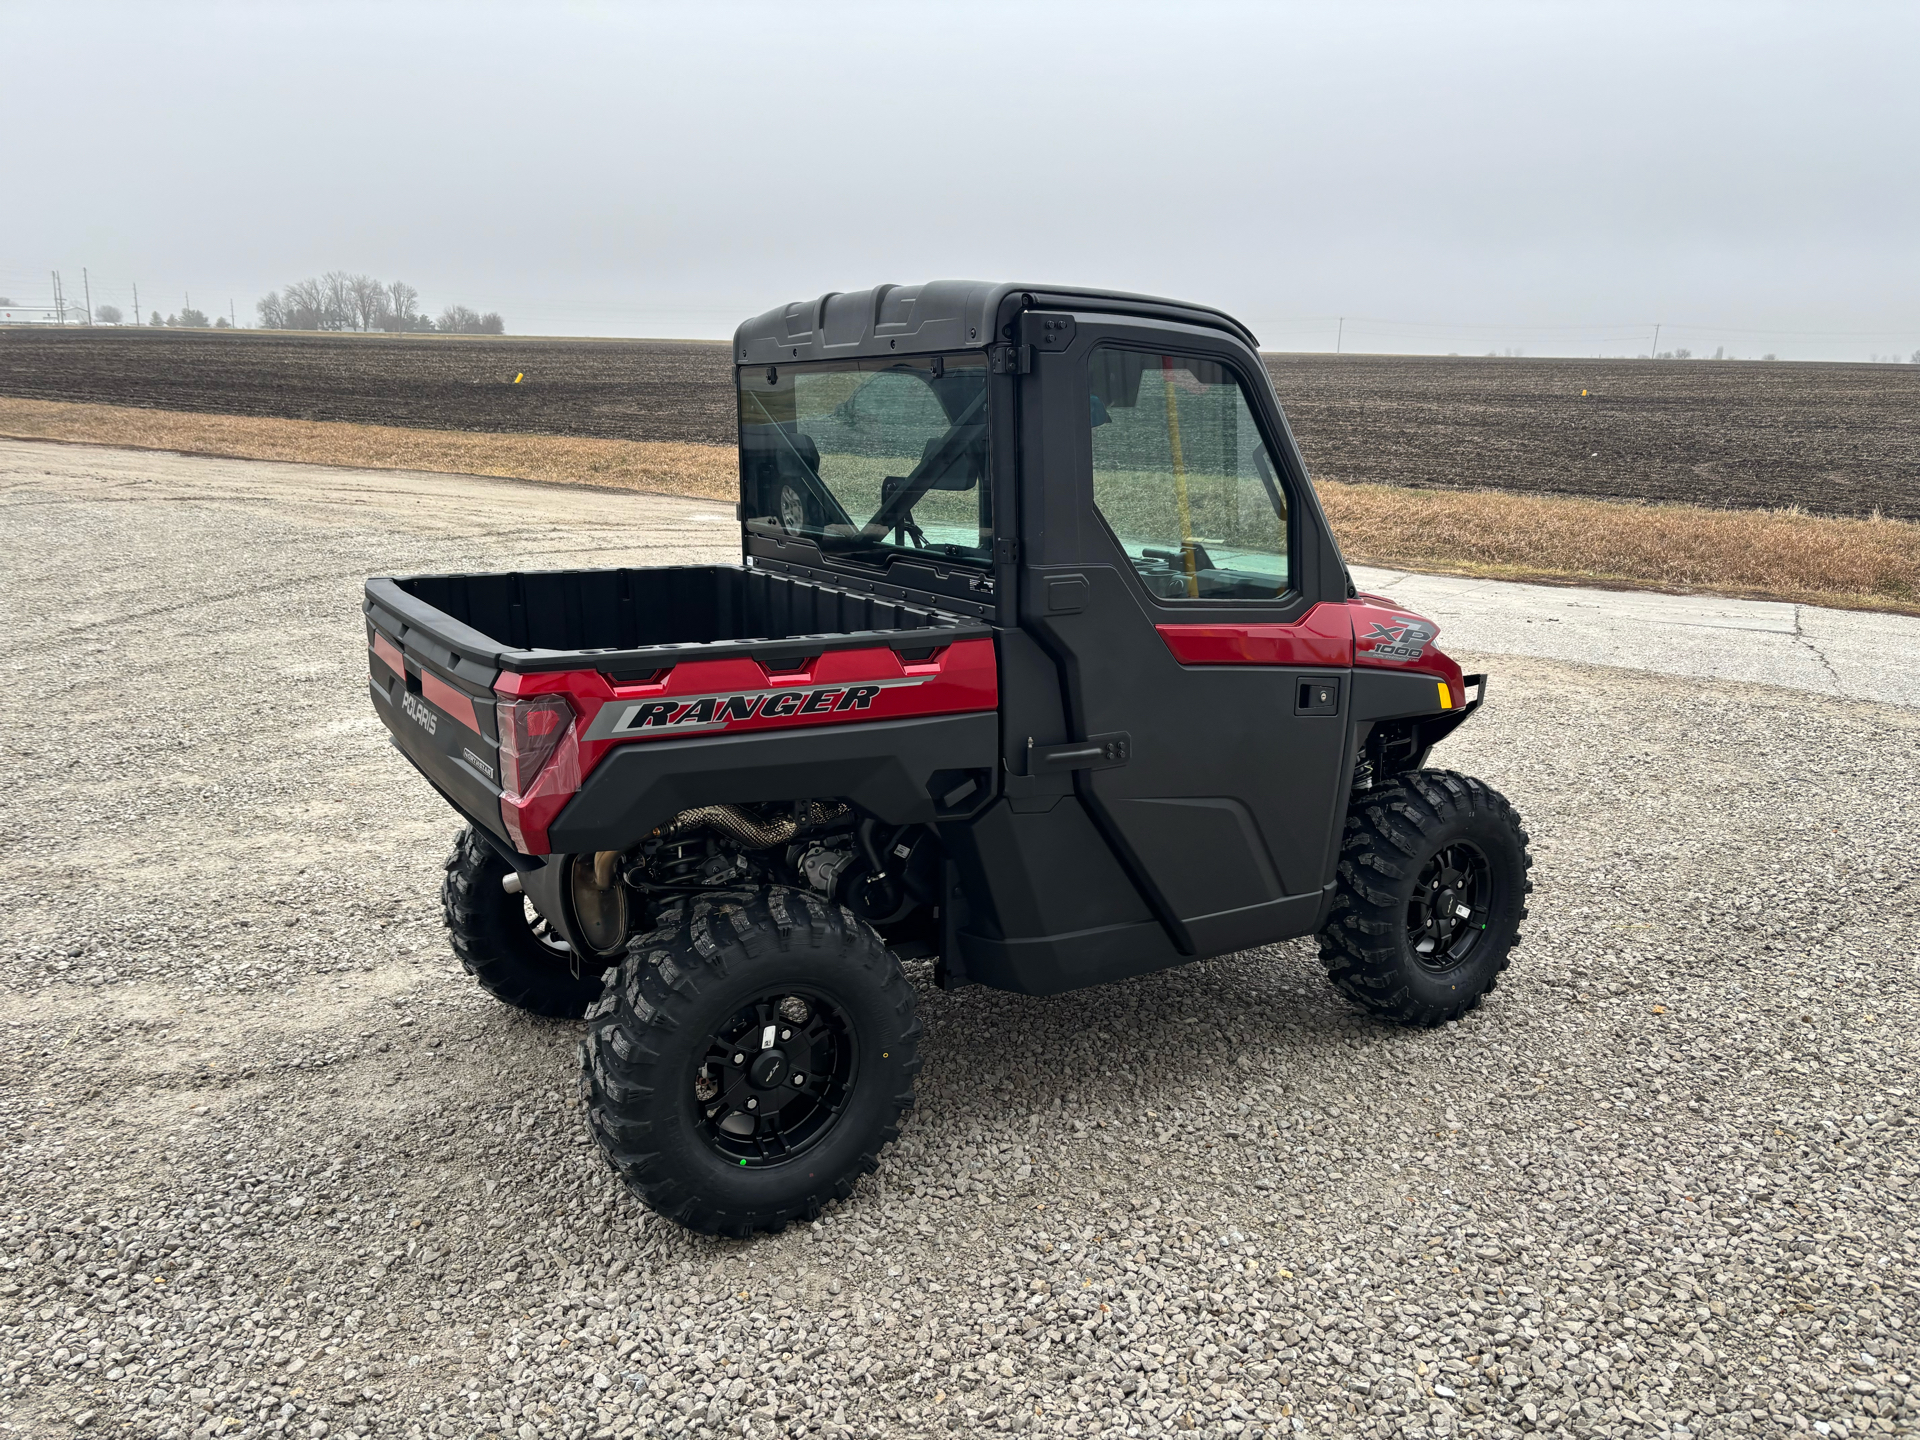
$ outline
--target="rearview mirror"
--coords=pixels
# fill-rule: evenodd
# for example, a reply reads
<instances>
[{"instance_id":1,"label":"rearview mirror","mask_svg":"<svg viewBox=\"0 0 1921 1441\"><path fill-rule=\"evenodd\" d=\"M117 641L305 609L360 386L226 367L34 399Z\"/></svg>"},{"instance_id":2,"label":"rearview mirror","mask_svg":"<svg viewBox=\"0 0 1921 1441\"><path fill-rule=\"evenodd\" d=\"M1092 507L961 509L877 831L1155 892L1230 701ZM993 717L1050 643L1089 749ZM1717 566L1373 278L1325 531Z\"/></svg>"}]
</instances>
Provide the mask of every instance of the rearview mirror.
<instances>
[{"instance_id":1,"label":"rearview mirror","mask_svg":"<svg viewBox=\"0 0 1921 1441\"><path fill-rule=\"evenodd\" d=\"M975 446L969 445L956 452L943 471L936 473L930 481L923 477L925 490L966 491L975 488L980 474L980 452ZM929 439L923 448L922 464L936 454L948 438L943 436Z\"/></svg>"}]
</instances>

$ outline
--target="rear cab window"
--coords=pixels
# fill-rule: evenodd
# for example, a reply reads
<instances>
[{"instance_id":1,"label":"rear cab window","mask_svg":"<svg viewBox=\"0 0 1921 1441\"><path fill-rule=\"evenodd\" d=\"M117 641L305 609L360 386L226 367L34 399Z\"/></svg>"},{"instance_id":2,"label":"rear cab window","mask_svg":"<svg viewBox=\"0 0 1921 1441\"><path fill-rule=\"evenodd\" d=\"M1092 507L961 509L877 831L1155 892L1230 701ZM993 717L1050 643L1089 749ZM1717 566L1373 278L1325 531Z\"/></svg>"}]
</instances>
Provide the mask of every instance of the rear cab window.
<instances>
[{"instance_id":1,"label":"rear cab window","mask_svg":"<svg viewBox=\"0 0 1921 1441\"><path fill-rule=\"evenodd\" d=\"M739 395L744 513L749 530L806 538L830 556L885 566L895 554L988 564L993 526L989 500L986 359L979 351L941 356L797 364L739 371Z\"/></svg>"}]
</instances>

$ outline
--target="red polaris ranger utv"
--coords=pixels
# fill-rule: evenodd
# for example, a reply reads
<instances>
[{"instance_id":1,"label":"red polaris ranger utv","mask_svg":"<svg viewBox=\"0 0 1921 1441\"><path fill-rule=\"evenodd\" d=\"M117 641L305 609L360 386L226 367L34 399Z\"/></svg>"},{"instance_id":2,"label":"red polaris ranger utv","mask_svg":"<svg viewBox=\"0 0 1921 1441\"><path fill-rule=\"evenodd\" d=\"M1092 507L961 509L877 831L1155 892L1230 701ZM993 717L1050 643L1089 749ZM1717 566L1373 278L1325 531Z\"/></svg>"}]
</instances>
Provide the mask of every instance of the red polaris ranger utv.
<instances>
[{"instance_id":1,"label":"red polaris ranger utv","mask_svg":"<svg viewBox=\"0 0 1921 1441\"><path fill-rule=\"evenodd\" d=\"M1098 291L945 281L833 295L772 310L738 328L741 565L372 578L365 587L372 695L399 748L466 821L442 893L456 954L490 993L539 1014L587 1018L581 1081L595 1140L646 1204L696 1230L740 1234L812 1215L869 1170L912 1100L921 1029L900 959L937 956L936 983L1051 994L1316 932L1333 983L1382 1018L1431 1026L1472 1008L1506 966L1529 891L1527 837L1509 803L1480 781L1423 766L1431 748L1478 708L1486 687L1434 647L1434 624L1353 588L1249 331L1207 307Z\"/></svg>"}]
</instances>

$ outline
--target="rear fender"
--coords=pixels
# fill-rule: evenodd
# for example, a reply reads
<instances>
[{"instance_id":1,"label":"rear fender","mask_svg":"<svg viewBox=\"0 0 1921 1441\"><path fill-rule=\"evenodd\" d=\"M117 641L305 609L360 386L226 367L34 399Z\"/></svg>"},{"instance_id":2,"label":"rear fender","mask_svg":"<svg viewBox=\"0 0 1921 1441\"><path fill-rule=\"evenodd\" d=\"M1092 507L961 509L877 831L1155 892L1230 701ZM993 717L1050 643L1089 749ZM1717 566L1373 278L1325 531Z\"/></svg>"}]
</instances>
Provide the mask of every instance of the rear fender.
<instances>
[{"instance_id":1,"label":"rear fender","mask_svg":"<svg viewBox=\"0 0 1921 1441\"><path fill-rule=\"evenodd\" d=\"M967 819L985 809L999 793L999 717L996 711L692 737L617 747L600 761L547 831L554 852L625 851L683 810L714 803L761 805L830 798L844 800L884 822L897 825Z\"/></svg>"}]
</instances>

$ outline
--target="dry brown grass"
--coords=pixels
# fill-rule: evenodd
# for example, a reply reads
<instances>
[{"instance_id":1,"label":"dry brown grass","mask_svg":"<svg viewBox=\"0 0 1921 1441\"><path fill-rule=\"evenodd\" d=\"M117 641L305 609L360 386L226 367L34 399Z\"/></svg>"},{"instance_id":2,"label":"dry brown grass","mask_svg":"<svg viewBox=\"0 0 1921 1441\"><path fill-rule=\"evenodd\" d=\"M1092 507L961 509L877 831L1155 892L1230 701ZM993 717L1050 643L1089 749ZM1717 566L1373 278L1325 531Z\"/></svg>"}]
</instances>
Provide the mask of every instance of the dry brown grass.
<instances>
[{"instance_id":1,"label":"dry brown grass","mask_svg":"<svg viewBox=\"0 0 1921 1441\"><path fill-rule=\"evenodd\" d=\"M1348 558L1357 564L1518 580L1700 592L1912 613L1917 611L1921 527L1905 521L1831 519L1784 511L1725 510L1484 492L1426 490L1319 482L1320 498ZM732 447L514 434L452 432L341 423L264 419L0 398L0 435L271 460L474 474L630 489L730 502L736 495L736 456Z\"/></svg>"},{"instance_id":2,"label":"dry brown grass","mask_svg":"<svg viewBox=\"0 0 1921 1441\"><path fill-rule=\"evenodd\" d=\"M683 443L430 430L333 422L313 422L0 398L0 435L164 450L240 458L493 476L629 489L733 502L738 494L736 453L732 448Z\"/></svg>"},{"instance_id":3,"label":"dry brown grass","mask_svg":"<svg viewBox=\"0 0 1921 1441\"><path fill-rule=\"evenodd\" d=\"M1726 510L1676 505L1651 505L1493 492L1437 491L1320 481L1316 488L1347 558L1358 564L1554 583L1631 587L1785 600L1839 607L1916 612L1921 527L1907 521L1835 519L1784 511Z\"/></svg>"}]
</instances>

